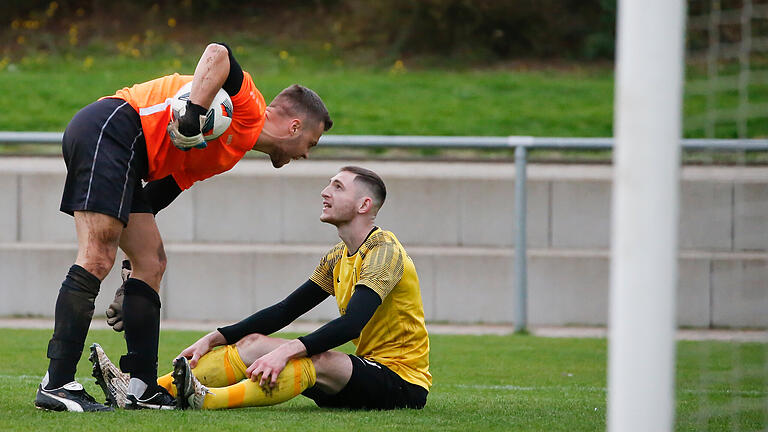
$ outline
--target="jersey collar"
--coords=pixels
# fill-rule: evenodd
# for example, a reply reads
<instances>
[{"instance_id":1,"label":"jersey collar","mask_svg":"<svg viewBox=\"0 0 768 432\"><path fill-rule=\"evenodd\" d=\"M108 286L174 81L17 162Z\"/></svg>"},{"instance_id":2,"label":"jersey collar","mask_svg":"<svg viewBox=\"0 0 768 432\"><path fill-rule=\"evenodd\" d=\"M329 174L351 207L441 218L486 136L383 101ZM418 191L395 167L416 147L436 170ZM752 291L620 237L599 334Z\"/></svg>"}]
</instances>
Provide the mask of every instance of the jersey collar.
<instances>
[{"instance_id":1,"label":"jersey collar","mask_svg":"<svg viewBox=\"0 0 768 432\"><path fill-rule=\"evenodd\" d=\"M369 232L359 248L353 253L351 253L347 248L347 252L346 257L351 257L355 255L366 241L370 238L373 233L379 229L379 227L378 226L374 226L372 230Z\"/></svg>"}]
</instances>

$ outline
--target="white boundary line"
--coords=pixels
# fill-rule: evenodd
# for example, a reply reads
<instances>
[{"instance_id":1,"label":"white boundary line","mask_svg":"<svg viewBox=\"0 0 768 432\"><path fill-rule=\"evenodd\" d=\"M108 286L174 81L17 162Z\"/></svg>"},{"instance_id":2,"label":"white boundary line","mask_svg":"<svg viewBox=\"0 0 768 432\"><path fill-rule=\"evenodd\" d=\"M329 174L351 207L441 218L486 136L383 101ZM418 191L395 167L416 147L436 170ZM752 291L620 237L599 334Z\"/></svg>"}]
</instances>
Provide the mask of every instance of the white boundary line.
<instances>
[{"instance_id":1,"label":"white boundary line","mask_svg":"<svg viewBox=\"0 0 768 432\"><path fill-rule=\"evenodd\" d=\"M520 392L543 391L574 392L584 391L589 392L606 392L608 388L590 386L586 387L572 386L527 386L505 385L462 384L448 384L444 385L438 385L439 387L454 388L462 388L476 390L522 391ZM730 389L716 390L706 389L702 390L692 389L679 389L677 393L692 394L705 394L710 395L723 394L745 396L768 396L768 391L746 390L734 391Z\"/></svg>"}]
</instances>

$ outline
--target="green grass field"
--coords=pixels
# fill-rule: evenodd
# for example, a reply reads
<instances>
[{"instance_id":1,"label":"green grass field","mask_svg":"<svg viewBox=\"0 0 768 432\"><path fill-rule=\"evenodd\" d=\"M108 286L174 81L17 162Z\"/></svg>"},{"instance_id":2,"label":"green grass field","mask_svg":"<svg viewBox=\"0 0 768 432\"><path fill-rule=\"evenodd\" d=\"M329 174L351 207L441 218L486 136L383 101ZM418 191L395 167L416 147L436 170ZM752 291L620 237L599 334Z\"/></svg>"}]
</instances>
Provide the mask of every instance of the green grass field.
<instances>
[{"instance_id":1,"label":"green grass field","mask_svg":"<svg viewBox=\"0 0 768 432\"><path fill-rule=\"evenodd\" d=\"M316 90L324 99L334 119L333 134L468 135L607 136L611 134L612 80L610 70L590 73L584 71L556 72L510 72L501 70L459 71L433 69L398 72L385 69L350 67L307 61L291 65L281 61L275 54L262 53L257 56L244 56L243 65L253 76L257 86L268 101L284 88L297 81ZM102 96L112 94L117 89L177 71L192 74L196 58L187 55L184 61L176 63L158 58L143 59L99 58L85 71L81 59L68 60L51 57L38 57L14 68L0 70L0 89L4 115L0 117L0 130L31 130L62 131L76 110Z\"/></svg>"},{"instance_id":2,"label":"green grass field","mask_svg":"<svg viewBox=\"0 0 768 432\"><path fill-rule=\"evenodd\" d=\"M326 102L334 120L333 134L501 136L509 135L603 137L612 135L613 111L613 68L609 65L570 65L558 68L491 67L479 68L421 65L414 61L398 65L367 64L337 52L305 53L300 47L295 51L244 41L235 48L243 67L251 73L257 86L268 101L289 84L298 82L317 90ZM175 50L169 46L146 52L139 57L112 54L104 47L92 47L64 55L33 52L20 59L0 58L0 113L0 130L39 131L62 131L75 112L85 105L120 88L175 72L192 74L203 46L175 46ZM708 112L707 97L691 94L685 102L686 118L693 119L684 131L688 137L703 137L706 131L696 121ZM717 110L731 110L739 104L736 91L720 93L715 100ZM768 137L768 123L762 115L749 121L749 137ZM761 104L768 101L768 85L755 84L750 87L750 104ZM735 120L718 121L716 136L720 138L737 137Z\"/></svg>"},{"instance_id":3,"label":"green grass field","mask_svg":"<svg viewBox=\"0 0 768 432\"><path fill-rule=\"evenodd\" d=\"M358 63L315 57L269 48L242 49L239 57L268 101L290 83L299 82L317 90L326 102L334 120L333 134L347 134L491 136L523 135L540 136L602 137L612 136L613 70L607 65L582 67L575 65L559 69L463 68L362 66ZM139 59L85 52L80 56L31 55L15 63L0 64L0 122L0 131L62 131L76 111L101 96L113 94L116 89L177 71L192 74L197 58L188 47L181 55L156 53ZM421 150L320 148L313 151L313 157L352 159L369 158L414 159L418 158L512 160L513 150L503 149L490 151L421 149ZM688 151L683 156L684 163L693 164L768 164L768 152ZM539 149L529 155L530 161L604 163L611 161L611 151ZM59 146L0 144L0 154L60 154ZM707 112L707 99L701 95L686 98L686 117L701 119ZM768 122L762 116L749 121L749 137L768 137ZM724 121L717 124L716 138L737 137L735 121ZM754 85L749 100L758 104L768 100L768 85ZM704 137L706 129L692 120L685 130L686 137ZM733 107L739 100L727 92L717 99L719 110Z\"/></svg>"},{"instance_id":4,"label":"green grass field","mask_svg":"<svg viewBox=\"0 0 768 432\"><path fill-rule=\"evenodd\" d=\"M431 366L434 382L426 407L422 411L366 412L319 409L310 400L299 397L279 406L212 412L119 412L98 414L52 413L35 410L32 403L36 387L46 367L45 348L51 331L0 329L0 429L31 431L44 430L130 431L143 430L247 430L282 431L330 430L475 431L604 431L606 411L606 341L601 339L553 339L528 336L432 336ZM755 343L681 342L678 347L676 431L756 431L768 427L768 345ZM197 332L165 331L161 334L160 363L162 372L175 355L203 333ZM108 330L91 331L87 344L98 341L114 360L124 351L123 337ZM90 364L84 359L79 365L77 376L89 392L103 400L103 395L90 376Z\"/></svg>"}]
</instances>

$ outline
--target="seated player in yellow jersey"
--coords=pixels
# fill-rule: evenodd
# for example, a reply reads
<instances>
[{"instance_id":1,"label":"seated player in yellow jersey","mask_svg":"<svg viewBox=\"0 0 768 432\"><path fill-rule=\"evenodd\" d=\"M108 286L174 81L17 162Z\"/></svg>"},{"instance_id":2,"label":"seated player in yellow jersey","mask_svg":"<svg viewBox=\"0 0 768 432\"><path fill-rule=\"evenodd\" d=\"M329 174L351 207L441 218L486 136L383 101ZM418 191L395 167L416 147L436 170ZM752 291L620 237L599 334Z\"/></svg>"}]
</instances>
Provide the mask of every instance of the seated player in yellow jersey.
<instances>
[{"instance_id":1,"label":"seated player in yellow jersey","mask_svg":"<svg viewBox=\"0 0 768 432\"><path fill-rule=\"evenodd\" d=\"M374 220L386 197L386 188L380 177L372 171L357 167L343 167L321 193L323 201L321 220L337 227L341 241L323 257L309 280L280 302L234 324L209 333L183 351L174 362L174 371L158 379L158 383L177 397L177 407L196 409L214 409L274 405L301 394L314 400L318 406L363 409L423 408L432 380L429 370L429 346L418 279L413 262L393 233L375 227ZM326 299L330 295L335 296L341 316L309 334L290 341L267 336L281 329ZM94 375L110 401L119 405L121 400L121 386L119 374L97 345L93 346L91 359L94 363ZM331 350L351 340L357 346L354 356Z\"/></svg>"}]
</instances>

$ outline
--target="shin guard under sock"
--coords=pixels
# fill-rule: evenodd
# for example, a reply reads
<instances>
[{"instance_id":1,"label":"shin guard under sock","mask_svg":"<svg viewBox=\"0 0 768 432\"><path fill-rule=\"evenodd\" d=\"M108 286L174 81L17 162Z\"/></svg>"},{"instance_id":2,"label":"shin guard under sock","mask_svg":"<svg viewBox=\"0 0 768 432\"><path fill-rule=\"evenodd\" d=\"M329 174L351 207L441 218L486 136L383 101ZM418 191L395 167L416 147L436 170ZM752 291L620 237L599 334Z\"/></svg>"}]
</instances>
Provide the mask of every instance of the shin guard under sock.
<instances>
[{"instance_id":1,"label":"shin guard under sock","mask_svg":"<svg viewBox=\"0 0 768 432\"><path fill-rule=\"evenodd\" d=\"M120 367L125 373L130 373L132 378L137 378L148 384L155 384L157 376L157 357L159 338L159 327L161 303L158 293L147 284L139 279L130 278L124 283L125 293L123 305L123 316L127 349L127 355L120 358Z\"/></svg>"},{"instance_id":2,"label":"shin guard under sock","mask_svg":"<svg viewBox=\"0 0 768 432\"><path fill-rule=\"evenodd\" d=\"M54 332L48 346L47 356L50 360L48 371L49 379L47 389L60 387L74 380L77 363L80 358L93 314L95 299L99 291L101 281L95 276L79 265L72 265L62 284L56 302Z\"/></svg>"}]
</instances>

